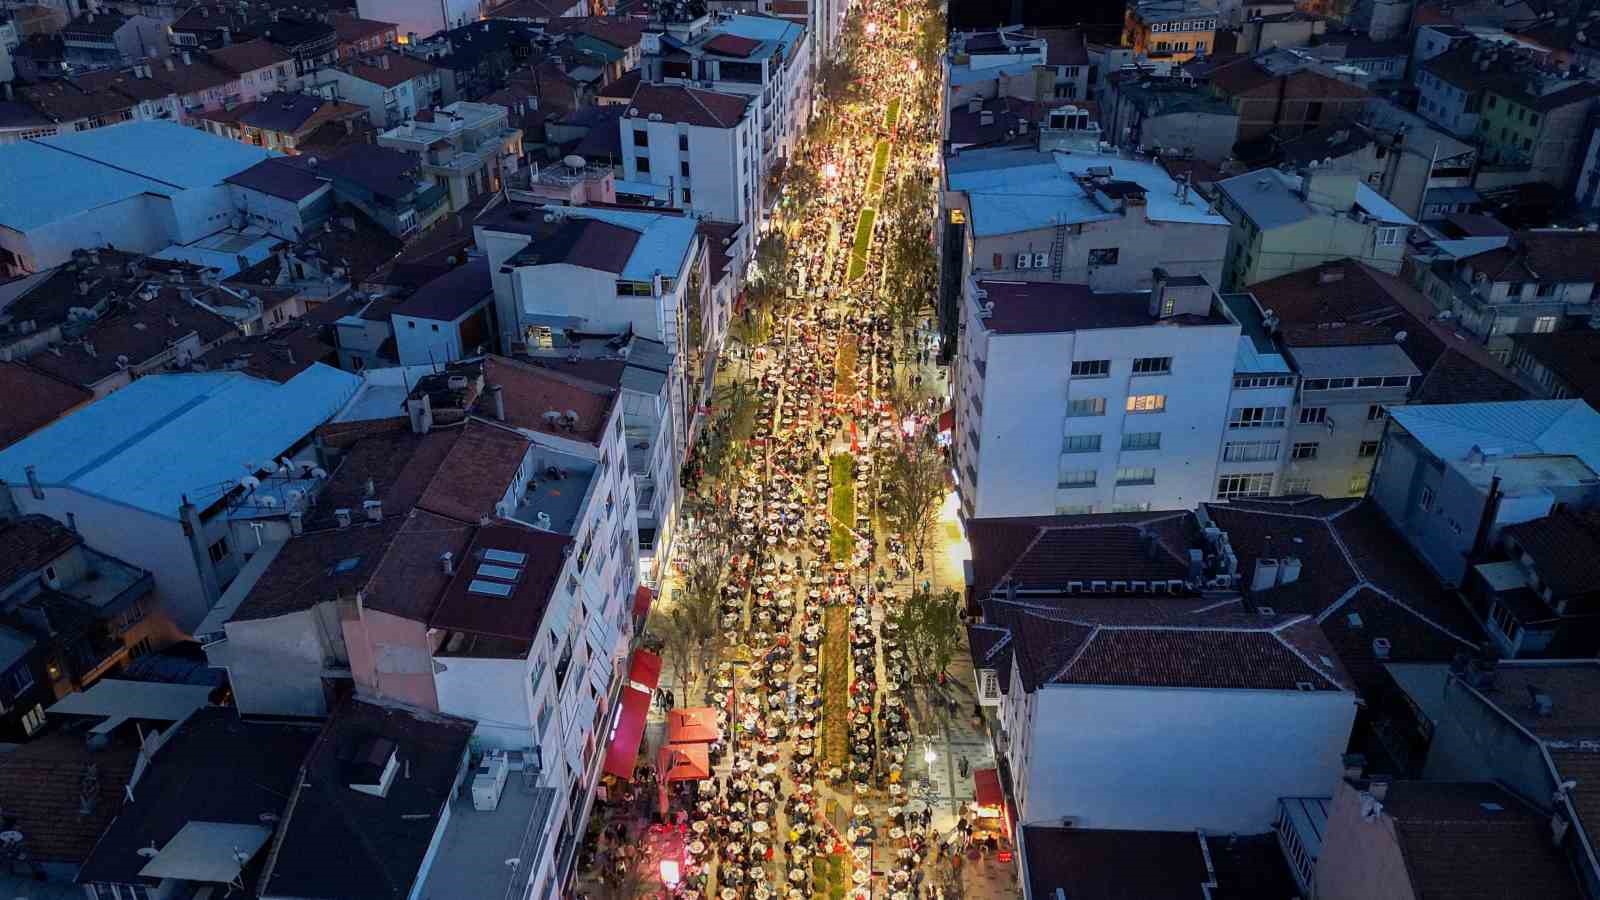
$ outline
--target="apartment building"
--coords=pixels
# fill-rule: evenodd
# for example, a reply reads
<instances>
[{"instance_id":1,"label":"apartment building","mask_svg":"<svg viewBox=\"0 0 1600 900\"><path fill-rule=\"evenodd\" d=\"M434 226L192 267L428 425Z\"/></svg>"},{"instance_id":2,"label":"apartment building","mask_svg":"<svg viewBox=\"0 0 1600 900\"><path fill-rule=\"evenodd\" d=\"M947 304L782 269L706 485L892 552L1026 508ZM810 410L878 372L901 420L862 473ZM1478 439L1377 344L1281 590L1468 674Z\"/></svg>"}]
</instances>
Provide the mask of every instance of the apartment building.
<instances>
[{"instance_id":1,"label":"apartment building","mask_svg":"<svg viewBox=\"0 0 1600 900\"><path fill-rule=\"evenodd\" d=\"M800 26L780 18L738 14L722 18L670 25L665 35L645 34L641 68L645 81L694 87L758 98L753 107L758 128L761 154L758 174L763 178L779 157L790 157L812 112L813 71L810 44L814 36Z\"/></svg>"},{"instance_id":2,"label":"apartment building","mask_svg":"<svg viewBox=\"0 0 1600 900\"><path fill-rule=\"evenodd\" d=\"M1317 61L1297 56L1244 57L1219 63L1209 74L1210 89L1233 106L1239 117L1239 142L1291 138L1330 122L1356 118L1369 95L1364 88L1316 70Z\"/></svg>"},{"instance_id":3,"label":"apartment building","mask_svg":"<svg viewBox=\"0 0 1600 900\"><path fill-rule=\"evenodd\" d=\"M1238 138L1239 116L1233 107L1201 86L1169 78L1155 78L1141 72L1113 72L1102 78L1100 118L1108 139L1121 147L1132 147L1146 152L1169 153L1218 165L1231 158Z\"/></svg>"},{"instance_id":4,"label":"apartment building","mask_svg":"<svg viewBox=\"0 0 1600 900\"><path fill-rule=\"evenodd\" d=\"M1592 129L1591 115L1600 96L1600 83L1568 71L1548 71L1521 64L1502 77L1486 77L1476 135L1481 143L1484 163L1519 170L1525 180L1546 183L1565 190L1572 187Z\"/></svg>"},{"instance_id":5,"label":"apartment building","mask_svg":"<svg viewBox=\"0 0 1600 900\"><path fill-rule=\"evenodd\" d=\"M759 222L761 186L756 100L747 95L706 91L679 84L640 84L626 105L626 113L620 118L622 179L632 183L651 184L664 189L668 204L708 219L751 226Z\"/></svg>"},{"instance_id":6,"label":"apartment building","mask_svg":"<svg viewBox=\"0 0 1600 900\"><path fill-rule=\"evenodd\" d=\"M1158 271L1154 288L1144 292L1095 292L1080 284L973 279L961 314L964 331L955 396L954 462L964 519L1182 508L1213 496L1217 451L1228 407L1240 328L1202 277L1166 275Z\"/></svg>"},{"instance_id":7,"label":"apartment building","mask_svg":"<svg viewBox=\"0 0 1600 900\"><path fill-rule=\"evenodd\" d=\"M1530 229L1485 242L1489 248L1432 264L1422 271L1422 292L1445 314L1502 360L1510 359L1512 334L1556 332L1577 326L1593 314L1597 273L1594 262L1600 252L1600 233L1554 229Z\"/></svg>"},{"instance_id":8,"label":"apartment building","mask_svg":"<svg viewBox=\"0 0 1600 900\"><path fill-rule=\"evenodd\" d=\"M1399 272L1408 234L1416 222L1366 184L1354 172L1320 167L1293 174L1267 168L1217 182L1220 210L1231 224L1223 283L1231 290L1242 290L1252 284L1342 258L1353 258L1391 274Z\"/></svg>"},{"instance_id":9,"label":"apartment building","mask_svg":"<svg viewBox=\"0 0 1600 900\"><path fill-rule=\"evenodd\" d=\"M507 108L493 104L458 101L435 110L431 121L410 121L381 133L377 139L378 146L416 154L421 157L421 174L449 187L451 210L459 210L482 195L499 192L503 179L519 169L522 155L523 130L509 126Z\"/></svg>"},{"instance_id":10,"label":"apartment building","mask_svg":"<svg viewBox=\"0 0 1600 900\"><path fill-rule=\"evenodd\" d=\"M1179 61L1209 54L1215 46L1218 17L1217 8L1192 0L1139 0L1126 6L1121 44L1140 56L1157 56Z\"/></svg>"},{"instance_id":11,"label":"apartment building","mask_svg":"<svg viewBox=\"0 0 1600 900\"><path fill-rule=\"evenodd\" d=\"M1097 153L1048 153L1025 146L970 150L946 160L944 208L952 224L961 227L960 259L944 266L974 277L1021 281L1052 281L1086 285L1096 291L1136 291L1150 288L1153 269L1159 268L1174 276L1198 276L1216 285L1227 244L1227 220L1212 211L1209 202L1151 161Z\"/></svg>"},{"instance_id":12,"label":"apartment building","mask_svg":"<svg viewBox=\"0 0 1600 900\"><path fill-rule=\"evenodd\" d=\"M309 89L328 97L367 108L370 123L379 128L393 128L415 119L419 111L429 109L438 102L440 89L438 70L425 60L395 51L381 50L377 52L346 57L337 66L320 69L314 75Z\"/></svg>"}]
</instances>

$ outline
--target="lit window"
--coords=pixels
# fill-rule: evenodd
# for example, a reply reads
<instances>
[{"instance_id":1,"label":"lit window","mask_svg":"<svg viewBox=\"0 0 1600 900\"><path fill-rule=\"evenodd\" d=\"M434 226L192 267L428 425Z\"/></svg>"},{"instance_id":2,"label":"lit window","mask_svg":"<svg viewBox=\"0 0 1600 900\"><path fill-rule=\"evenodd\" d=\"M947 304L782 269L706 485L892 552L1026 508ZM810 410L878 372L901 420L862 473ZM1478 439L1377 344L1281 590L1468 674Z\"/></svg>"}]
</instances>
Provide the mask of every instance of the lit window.
<instances>
[{"instance_id":1,"label":"lit window","mask_svg":"<svg viewBox=\"0 0 1600 900\"><path fill-rule=\"evenodd\" d=\"M1146 395L1131 395L1127 398L1126 409L1127 413L1157 413L1165 410L1165 395L1157 394L1148 394Z\"/></svg>"}]
</instances>

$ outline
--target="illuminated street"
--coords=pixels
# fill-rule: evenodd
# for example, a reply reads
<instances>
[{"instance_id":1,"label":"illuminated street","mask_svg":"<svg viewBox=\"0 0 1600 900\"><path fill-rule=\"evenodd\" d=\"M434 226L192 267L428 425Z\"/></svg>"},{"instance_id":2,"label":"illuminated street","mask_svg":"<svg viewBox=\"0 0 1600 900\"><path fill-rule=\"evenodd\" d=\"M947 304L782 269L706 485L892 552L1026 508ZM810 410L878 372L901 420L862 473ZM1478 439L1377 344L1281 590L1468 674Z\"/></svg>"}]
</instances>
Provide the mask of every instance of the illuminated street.
<instances>
[{"instance_id":1,"label":"illuminated street","mask_svg":"<svg viewBox=\"0 0 1600 900\"><path fill-rule=\"evenodd\" d=\"M931 315L938 81L943 29L928 9L879 1L852 10L842 53L854 83L817 72L819 109L806 143L784 173L783 192L734 327L737 342L720 366L716 406L686 473L688 519L645 629L664 659L659 687L677 694L652 714L631 780L607 776L606 823L583 880L598 896L629 896L633 888L726 898L954 897L962 874L973 895L1014 896L1009 850L995 818L979 818L973 806L973 770L993 760L977 716L957 607L966 550L937 430L945 395ZM939 612L937 627L903 611L913 595ZM942 633L931 652L905 631Z\"/></svg>"}]
</instances>

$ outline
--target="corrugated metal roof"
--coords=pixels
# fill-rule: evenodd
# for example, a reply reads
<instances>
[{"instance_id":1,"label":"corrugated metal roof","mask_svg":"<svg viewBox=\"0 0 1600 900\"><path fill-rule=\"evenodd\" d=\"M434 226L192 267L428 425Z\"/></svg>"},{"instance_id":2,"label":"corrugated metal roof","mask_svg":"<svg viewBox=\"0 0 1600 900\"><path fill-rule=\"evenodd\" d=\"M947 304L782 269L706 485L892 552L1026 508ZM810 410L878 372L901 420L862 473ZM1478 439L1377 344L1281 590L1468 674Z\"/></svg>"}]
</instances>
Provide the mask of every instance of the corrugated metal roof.
<instances>
[{"instance_id":1,"label":"corrugated metal roof","mask_svg":"<svg viewBox=\"0 0 1600 900\"><path fill-rule=\"evenodd\" d=\"M43 485L65 487L174 520L185 494L199 506L215 500L248 472L245 463L265 466L340 409L362 383L359 377L318 363L282 384L235 372L150 375L71 414L0 452L0 478L14 484L27 483L26 466L36 466L36 476Z\"/></svg>"},{"instance_id":2,"label":"corrugated metal roof","mask_svg":"<svg viewBox=\"0 0 1600 900\"><path fill-rule=\"evenodd\" d=\"M1579 399L1395 407L1389 410L1391 418L1439 459L1462 461L1475 446L1487 452L1518 454L1573 454L1592 470L1600 471L1600 414Z\"/></svg>"},{"instance_id":3,"label":"corrugated metal roof","mask_svg":"<svg viewBox=\"0 0 1600 900\"><path fill-rule=\"evenodd\" d=\"M1302 377L1313 378L1375 376L1418 376L1422 373L1398 345L1391 344L1293 347L1290 352Z\"/></svg>"}]
</instances>

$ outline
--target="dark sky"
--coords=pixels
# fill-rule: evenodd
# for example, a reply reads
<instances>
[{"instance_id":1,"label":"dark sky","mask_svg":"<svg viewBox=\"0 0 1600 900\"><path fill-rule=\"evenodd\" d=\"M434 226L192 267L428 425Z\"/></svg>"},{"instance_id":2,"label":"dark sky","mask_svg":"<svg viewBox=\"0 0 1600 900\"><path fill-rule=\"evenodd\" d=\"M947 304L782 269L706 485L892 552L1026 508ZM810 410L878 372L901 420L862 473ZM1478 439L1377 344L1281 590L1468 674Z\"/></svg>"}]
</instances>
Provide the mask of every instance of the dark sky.
<instances>
[{"instance_id":1,"label":"dark sky","mask_svg":"<svg viewBox=\"0 0 1600 900\"><path fill-rule=\"evenodd\" d=\"M1081 24L1121 24L1123 3L1118 0L950 0L950 26L957 29L990 28L998 24L1059 25L1067 26Z\"/></svg>"}]
</instances>

